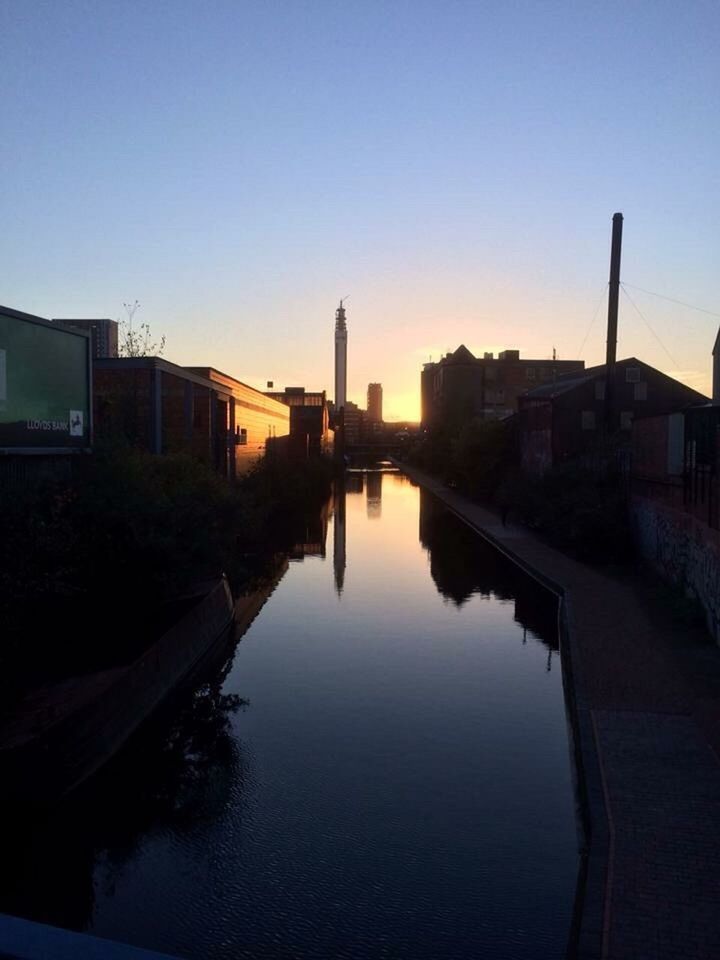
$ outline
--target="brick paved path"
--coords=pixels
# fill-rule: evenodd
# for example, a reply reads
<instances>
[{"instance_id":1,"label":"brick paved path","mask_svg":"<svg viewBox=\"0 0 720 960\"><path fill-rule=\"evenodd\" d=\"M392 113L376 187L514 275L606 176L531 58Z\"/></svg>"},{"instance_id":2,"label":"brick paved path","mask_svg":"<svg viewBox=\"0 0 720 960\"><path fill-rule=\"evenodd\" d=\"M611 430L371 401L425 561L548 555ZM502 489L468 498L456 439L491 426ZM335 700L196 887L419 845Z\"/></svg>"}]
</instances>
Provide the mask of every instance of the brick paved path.
<instances>
[{"instance_id":1,"label":"brick paved path","mask_svg":"<svg viewBox=\"0 0 720 960\"><path fill-rule=\"evenodd\" d=\"M541 543L528 530L511 524L504 528L496 515L450 490L434 478L402 466L409 475L438 496L463 519L563 596L564 619L563 666L575 740L575 752L589 840L587 867L578 891L579 925L571 955L591 960L720 960L720 650L693 628L685 630L657 614L643 599L631 577L626 583L606 576Z\"/></svg>"}]
</instances>

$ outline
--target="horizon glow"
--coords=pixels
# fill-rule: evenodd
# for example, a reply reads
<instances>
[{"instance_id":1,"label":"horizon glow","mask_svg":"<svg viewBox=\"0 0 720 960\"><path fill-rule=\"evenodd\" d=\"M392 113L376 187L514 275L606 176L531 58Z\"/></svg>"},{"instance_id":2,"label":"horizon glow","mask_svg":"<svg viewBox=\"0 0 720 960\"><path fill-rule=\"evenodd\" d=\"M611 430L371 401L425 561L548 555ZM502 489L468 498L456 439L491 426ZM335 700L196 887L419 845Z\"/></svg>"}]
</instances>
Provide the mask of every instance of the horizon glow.
<instances>
[{"instance_id":1,"label":"horizon glow","mask_svg":"<svg viewBox=\"0 0 720 960\"><path fill-rule=\"evenodd\" d=\"M612 214L624 213L622 278L644 318L621 294L618 357L634 356L708 394L718 318L640 293L630 283L720 314L717 225L720 220L717 101L720 84L720 8L711 2L625 4L406 2L236 4L227 0L108 6L77 1L0 4L0 36L5 92L0 108L4 138L0 182L5 225L0 243L0 303L41 316L122 316L122 301L141 301L136 319L168 339L164 356L175 364L212 365L251 385L333 390L334 311L341 296L347 299L349 398L364 408L368 382L381 382L385 419L418 419L421 364L464 343L474 354L518 348L523 358L584 359L588 365L604 362L607 305L597 306L607 285Z\"/></svg>"}]
</instances>

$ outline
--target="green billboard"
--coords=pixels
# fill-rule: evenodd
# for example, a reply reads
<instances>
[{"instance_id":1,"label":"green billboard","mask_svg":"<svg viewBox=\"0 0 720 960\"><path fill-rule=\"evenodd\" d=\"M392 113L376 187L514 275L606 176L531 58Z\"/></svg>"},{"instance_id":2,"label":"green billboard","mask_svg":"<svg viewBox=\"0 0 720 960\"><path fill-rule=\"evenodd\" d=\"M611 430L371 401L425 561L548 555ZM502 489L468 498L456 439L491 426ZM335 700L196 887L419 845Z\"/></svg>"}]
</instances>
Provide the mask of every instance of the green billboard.
<instances>
[{"instance_id":1,"label":"green billboard","mask_svg":"<svg viewBox=\"0 0 720 960\"><path fill-rule=\"evenodd\" d=\"M79 332L71 332L44 320L0 307L0 449L18 451L84 448L90 445L90 428L89 337Z\"/></svg>"}]
</instances>

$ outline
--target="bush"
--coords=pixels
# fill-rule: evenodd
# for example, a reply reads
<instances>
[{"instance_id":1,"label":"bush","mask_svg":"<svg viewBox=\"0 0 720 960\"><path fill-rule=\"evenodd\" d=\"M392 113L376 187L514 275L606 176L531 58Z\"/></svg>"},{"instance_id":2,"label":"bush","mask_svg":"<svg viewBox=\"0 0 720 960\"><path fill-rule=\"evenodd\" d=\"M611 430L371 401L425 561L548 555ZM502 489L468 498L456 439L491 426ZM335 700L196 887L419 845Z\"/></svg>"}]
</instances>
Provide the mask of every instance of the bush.
<instances>
[{"instance_id":1,"label":"bush","mask_svg":"<svg viewBox=\"0 0 720 960\"><path fill-rule=\"evenodd\" d=\"M3 536L0 540L0 617L3 623L2 674L22 673L58 675L112 665L117 657L143 645L156 626L160 605L183 594L194 581L227 572L236 588L258 569L263 555L288 545L282 519L309 505L319 505L329 492L330 472L327 463L285 464L263 462L243 481L233 485L193 458L181 455L159 457L126 448L95 453L79 462L73 481L45 480L4 498ZM59 644L54 640L61 625L67 637Z\"/></svg>"}]
</instances>

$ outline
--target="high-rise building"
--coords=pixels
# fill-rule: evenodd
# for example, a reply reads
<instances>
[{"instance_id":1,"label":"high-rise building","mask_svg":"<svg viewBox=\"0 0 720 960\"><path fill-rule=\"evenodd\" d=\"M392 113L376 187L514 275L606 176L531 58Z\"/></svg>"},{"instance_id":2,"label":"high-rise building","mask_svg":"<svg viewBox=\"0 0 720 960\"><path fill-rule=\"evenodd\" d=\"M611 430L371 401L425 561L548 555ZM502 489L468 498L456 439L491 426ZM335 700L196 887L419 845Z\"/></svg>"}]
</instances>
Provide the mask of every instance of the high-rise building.
<instances>
[{"instance_id":1,"label":"high-rise building","mask_svg":"<svg viewBox=\"0 0 720 960\"><path fill-rule=\"evenodd\" d=\"M335 314L335 394L334 401L336 412L347 405L347 331L345 311L341 300Z\"/></svg>"},{"instance_id":2,"label":"high-rise building","mask_svg":"<svg viewBox=\"0 0 720 960\"><path fill-rule=\"evenodd\" d=\"M370 423L382 423L382 385L379 383L369 383L367 393L367 418Z\"/></svg>"},{"instance_id":3,"label":"high-rise building","mask_svg":"<svg viewBox=\"0 0 720 960\"><path fill-rule=\"evenodd\" d=\"M92 354L94 358L118 357L118 322L107 318L53 318L53 322L72 328L90 332Z\"/></svg>"}]
</instances>

